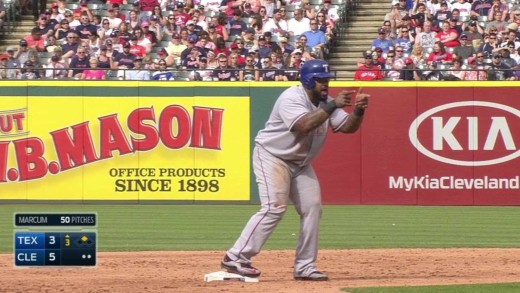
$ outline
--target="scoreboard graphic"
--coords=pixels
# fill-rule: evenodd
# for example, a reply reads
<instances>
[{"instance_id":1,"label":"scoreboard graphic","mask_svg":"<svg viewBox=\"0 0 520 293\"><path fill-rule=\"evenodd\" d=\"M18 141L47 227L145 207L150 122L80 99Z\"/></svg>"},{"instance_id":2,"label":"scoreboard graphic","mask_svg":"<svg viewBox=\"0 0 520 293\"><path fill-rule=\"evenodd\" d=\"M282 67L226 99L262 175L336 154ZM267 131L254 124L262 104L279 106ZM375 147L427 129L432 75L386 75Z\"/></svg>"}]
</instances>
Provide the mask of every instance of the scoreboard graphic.
<instances>
[{"instance_id":1,"label":"scoreboard graphic","mask_svg":"<svg viewBox=\"0 0 520 293\"><path fill-rule=\"evenodd\" d=\"M97 213L69 213L65 214L53 213L37 214L19 213L15 213L14 218L14 240L15 266L23 267L34 266L96 267L97 242Z\"/></svg>"}]
</instances>

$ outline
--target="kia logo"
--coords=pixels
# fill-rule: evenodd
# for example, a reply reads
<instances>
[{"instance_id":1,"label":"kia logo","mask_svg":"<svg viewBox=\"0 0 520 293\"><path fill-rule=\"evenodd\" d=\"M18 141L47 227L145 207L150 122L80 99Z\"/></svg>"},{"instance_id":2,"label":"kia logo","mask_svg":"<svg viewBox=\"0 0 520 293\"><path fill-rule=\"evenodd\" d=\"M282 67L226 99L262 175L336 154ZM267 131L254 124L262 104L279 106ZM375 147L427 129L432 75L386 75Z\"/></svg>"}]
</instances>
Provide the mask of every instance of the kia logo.
<instances>
[{"instance_id":1,"label":"kia logo","mask_svg":"<svg viewBox=\"0 0 520 293\"><path fill-rule=\"evenodd\" d=\"M434 160L449 164L461 166L485 166L503 163L515 159L520 156L520 152L515 143L513 132L517 137L520 132L518 128L520 115L520 110L506 105L496 103L480 101L466 101L446 104L431 109L419 115L411 124L409 130L409 139L416 149L424 155ZM479 106L485 108L485 112L493 114L480 115L477 113L472 116L458 113L470 113ZM476 155L473 160L457 158L457 155L465 154L469 151ZM424 125L431 125L431 134L428 129L424 132L432 137L425 137L421 129L422 136L418 134L422 123L425 128L429 128ZM470 107L471 111L463 111L462 107ZM495 156L483 159L482 154ZM427 147L419 140L424 140L428 142ZM516 130L512 132L511 127Z\"/></svg>"}]
</instances>

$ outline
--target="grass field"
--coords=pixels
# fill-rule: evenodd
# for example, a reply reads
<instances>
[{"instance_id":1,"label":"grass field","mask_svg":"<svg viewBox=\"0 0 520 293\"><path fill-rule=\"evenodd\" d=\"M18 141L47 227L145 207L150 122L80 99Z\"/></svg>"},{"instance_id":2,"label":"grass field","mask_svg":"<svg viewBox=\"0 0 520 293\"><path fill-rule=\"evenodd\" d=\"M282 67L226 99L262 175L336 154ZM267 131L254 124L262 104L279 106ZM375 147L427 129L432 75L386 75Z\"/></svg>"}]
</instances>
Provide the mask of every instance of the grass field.
<instances>
[{"instance_id":1,"label":"grass field","mask_svg":"<svg viewBox=\"0 0 520 293\"><path fill-rule=\"evenodd\" d=\"M324 249L357 248L425 248L480 247L496 248L503 247L520 247L520 214L517 207L427 207L405 206L325 206L322 219L320 245ZM225 250L232 244L251 215L259 209L256 205L226 206L222 205L58 205L1 205L0 210L0 253L12 253L13 212L93 211L98 213L99 223L99 251L172 250ZM284 219L266 245L266 249L291 249L295 247L299 227L297 214L291 206Z\"/></svg>"},{"instance_id":2,"label":"grass field","mask_svg":"<svg viewBox=\"0 0 520 293\"><path fill-rule=\"evenodd\" d=\"M520 247L520 214L517 207L428 207L406 206L325 206L321 226L320 249L373 248L450 248L457 247L490 248L505 248ZM98 232L98 247L100 251L176 250L225 250L232 244L251 215L259 209L256 205L83 205L1 205L0 210L0 253L13 253L13 212L97 212L99 221ZM458 286L443 286L384 288L348 288L345 292L362 293L382 292L386 293L403 292L429 293L434 292L520 292L520 284L509 284ZM266 245L264 249L293 249L296 245L300 219L291 206L289 211Z\"/></svg>"}]
</instances>

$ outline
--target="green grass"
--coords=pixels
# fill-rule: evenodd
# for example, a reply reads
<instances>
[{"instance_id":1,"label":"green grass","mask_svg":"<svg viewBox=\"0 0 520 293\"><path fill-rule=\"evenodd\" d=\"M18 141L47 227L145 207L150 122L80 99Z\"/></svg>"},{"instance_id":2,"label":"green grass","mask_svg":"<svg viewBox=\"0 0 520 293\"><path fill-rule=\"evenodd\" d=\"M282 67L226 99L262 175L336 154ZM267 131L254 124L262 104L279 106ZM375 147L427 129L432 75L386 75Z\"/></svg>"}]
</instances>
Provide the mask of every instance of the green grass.
<instances>
[{"instance_id":1,"label":"green grass","mask_svg":"<svg viewBox=\"0 0 520 293\"><path fill-rule=\"evenodd\" d=\"M321 226L320 249L368 248L399 248L478 247L520 247L520 213L517 207L427 207L405 206L325 206ZM21 212L96 211L99 217L98 235L99 239L98 247L100 251L173 250L224 250L232 245L250 216L258 210L258 205L239 205L235 206L219 205L1 205L0 210L0 253L9 253L13 251L13 212ZM265 249L294 249L298 237L299 217L291 206L284 219L266 244Z\"/></svg>"},{"instance_id":2,"label":"green grass","mask_svg":"<svg viewBox=\"0 0 520 293\"><path fill-rule=\"evenodd\" d=\"M488 284L466 285L454 285L432 286L417 286L395 287L378 287L356 288L344 288L343 291L351 293L488 293L492 292L509 293L516 293L520 291L520 283L504 283L500 284Z\"/></svg>"}]
</instances>

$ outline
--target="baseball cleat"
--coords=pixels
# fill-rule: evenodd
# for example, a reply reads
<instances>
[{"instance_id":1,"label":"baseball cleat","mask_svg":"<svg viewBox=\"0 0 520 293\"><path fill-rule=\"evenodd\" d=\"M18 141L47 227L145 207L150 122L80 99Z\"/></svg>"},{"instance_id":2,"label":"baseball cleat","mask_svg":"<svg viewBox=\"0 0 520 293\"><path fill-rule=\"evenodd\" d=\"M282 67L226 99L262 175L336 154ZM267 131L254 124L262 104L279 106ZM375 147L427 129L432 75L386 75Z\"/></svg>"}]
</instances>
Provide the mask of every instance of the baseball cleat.
<instances>
[{"instance_id":1,"label":"baseball cleat","mask_svg":"<svg viewBox=\"0 0 520 293\"><path fill-rule=\"evenodd\" d=\"M294 278L295 280L304 281L326 281L329 279L327 275L319 271L314 271L309 274L305 276L296 276L295 274Z\"/></svg>"},{"instance_id":2,"label":"baseball cleat","mask_svg":"<svg viewBox=\"0 0 520 293\"><path fill-rule=\"evenodd\" d=\"M245 264L234 261L229 258L227 254L226 255L221 263L221 267L227 271L228 273L232 273L241 275L246 277L255 278L259 277L261 273L259 269L255 268L249 264Z\"/></svg>"}]
</instances>

